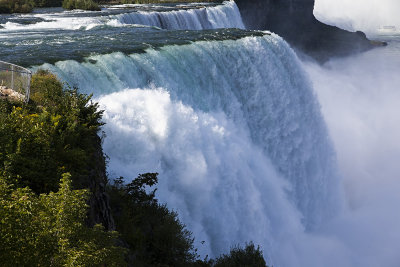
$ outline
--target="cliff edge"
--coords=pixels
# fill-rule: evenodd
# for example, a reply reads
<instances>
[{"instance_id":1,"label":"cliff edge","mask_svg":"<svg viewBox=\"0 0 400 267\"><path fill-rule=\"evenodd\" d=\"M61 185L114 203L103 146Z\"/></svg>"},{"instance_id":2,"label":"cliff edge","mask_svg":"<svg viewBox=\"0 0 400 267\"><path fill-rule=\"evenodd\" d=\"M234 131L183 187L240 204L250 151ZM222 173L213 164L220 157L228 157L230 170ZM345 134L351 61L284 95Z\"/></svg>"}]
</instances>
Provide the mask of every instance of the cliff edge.
<instances>
[{"instance_id":1,"label":"cliff edge","mask_svg":"<svg viewBox=\"0 0 400 267\"><path fill-rule=\"evenodd\" d=\"M368 40L365 34L361 32L351 32L321 23L313 16L314 0L235 0L238 6L245 24L248 29L263 30L268 30L276 33L281 36L287 41L296 49L310 56L320 62L323 62L333 57L347 56L353 53L360 52L373 48L372 42Z\"/></svg>"}]
</instances>

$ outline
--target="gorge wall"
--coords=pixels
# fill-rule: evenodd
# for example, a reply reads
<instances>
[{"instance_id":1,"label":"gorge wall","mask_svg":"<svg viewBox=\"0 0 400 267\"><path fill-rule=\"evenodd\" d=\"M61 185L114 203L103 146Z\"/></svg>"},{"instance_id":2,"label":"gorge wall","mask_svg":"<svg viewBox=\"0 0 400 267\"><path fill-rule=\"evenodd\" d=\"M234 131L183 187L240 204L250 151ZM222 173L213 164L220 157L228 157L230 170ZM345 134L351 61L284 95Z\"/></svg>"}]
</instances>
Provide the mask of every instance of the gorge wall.
<instances>
[{"instance_id":1,"label":"gorge wall","mask_svg":"<svg viewBox=\"0 0 400 267\"><path fill-rule=\"evenodd\" d=\"M326 25L316 20L313 14L314 0L236 0L244 22L246 27L250 29L265 30L269 30L278 34L287 40L292 46L319 61L325 61L332 57L339 56L345 56L355 52L365 51L373 47L372 43L366 37L364 33L360 32L349 32L333 26Z\"/></svg>"}]
</instances>

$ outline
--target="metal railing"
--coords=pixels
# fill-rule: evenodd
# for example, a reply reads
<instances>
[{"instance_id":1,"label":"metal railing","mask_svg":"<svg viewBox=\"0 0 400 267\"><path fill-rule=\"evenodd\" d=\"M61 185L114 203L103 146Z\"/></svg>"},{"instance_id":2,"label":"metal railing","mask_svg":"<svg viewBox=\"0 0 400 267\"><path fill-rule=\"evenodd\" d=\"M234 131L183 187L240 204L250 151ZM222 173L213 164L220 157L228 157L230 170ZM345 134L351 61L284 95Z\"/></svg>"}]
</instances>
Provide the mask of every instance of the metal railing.
<instances>
[{"instance_id":1,"label":"metal railing","mask_svg":"<svg viewBox=\"0 0 400 267\"><path fill-rule=\"evenodd\" d=\"M13 93L21 97L18 97L26 103L29 101L30 93L30 85L32 73L31 71L27 69L17 65L6 62L0 61L0 89L7 90L11 89Z\"/></svg>"}]
</instances>

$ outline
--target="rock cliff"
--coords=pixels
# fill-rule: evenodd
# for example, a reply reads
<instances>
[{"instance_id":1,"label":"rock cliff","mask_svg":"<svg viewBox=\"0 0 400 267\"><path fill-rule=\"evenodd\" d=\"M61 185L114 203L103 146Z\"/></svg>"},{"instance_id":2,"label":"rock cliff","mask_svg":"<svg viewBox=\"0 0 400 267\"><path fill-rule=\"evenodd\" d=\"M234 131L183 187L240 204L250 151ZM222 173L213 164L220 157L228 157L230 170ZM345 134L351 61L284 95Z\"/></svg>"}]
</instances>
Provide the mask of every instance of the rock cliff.
<instances>
[{"instance_id":1,"label":"rock cliff","mask_svg":"<svg viewBox=\"0 0 400 267\"><path fill-rule=\"evenodd\" d=\"M316 20L313 14L314 0L235 0L238 6L245 24L249 29L268 30L277 33L290 43L295 49L299 50L321 62L325 61L332 57L348 55L352 53L364 51L373 48L372 44L362 32L349 32L333 26L326 25Z\"/></svg>"},{"instance_id":2,"label":"rock cliff","mask_svg":"<svg viewBox=\"0 0 400 267\"><path fill-rule=\"evenodd\" d=\"M89 169L89 176L88 183L84 186L90 190L89 206L87 222L89 226L93 226L95 224L101 224L108 230L115 230L115 226L113 218L111 214L111 210L109 202L109 198L106 192L107 177L106 172L106 166L100 137L96 136L93 136L95 145L95 149L91 155L92 166Z\"/></svg>"}]
</instances>

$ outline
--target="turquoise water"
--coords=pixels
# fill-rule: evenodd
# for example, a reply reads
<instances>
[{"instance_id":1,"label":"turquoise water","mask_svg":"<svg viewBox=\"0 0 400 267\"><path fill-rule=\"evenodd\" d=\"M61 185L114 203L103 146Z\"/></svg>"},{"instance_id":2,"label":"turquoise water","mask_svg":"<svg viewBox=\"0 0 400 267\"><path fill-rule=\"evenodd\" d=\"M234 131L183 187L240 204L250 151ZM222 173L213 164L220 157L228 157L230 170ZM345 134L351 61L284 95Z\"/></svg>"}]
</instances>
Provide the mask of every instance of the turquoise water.
<instances>
[{"instance_id":1,"label":"turquoise water","mask_svg":"<svg viewBox=\"0 0 400 267\"><path fill-rule=\"evenodd\" d=\"M245 30L236 6L233 2L227 2L222 5L199 4L186 6L174 5L155 6L151 5L136 5L117 8L104 8L100 12L66 11L58 9L39 9L33 14L0 16L0 43L1 59L25 66L39 65L45 63L54 63L61 60L70 59L82 61L88 56L96 54L106 54L118 51L125 53L143 52L147 48L156 48L164 45L185 44L198 40L217 40L236 39L247 36L263 34Z\"/></svg>"}]
</instances>

